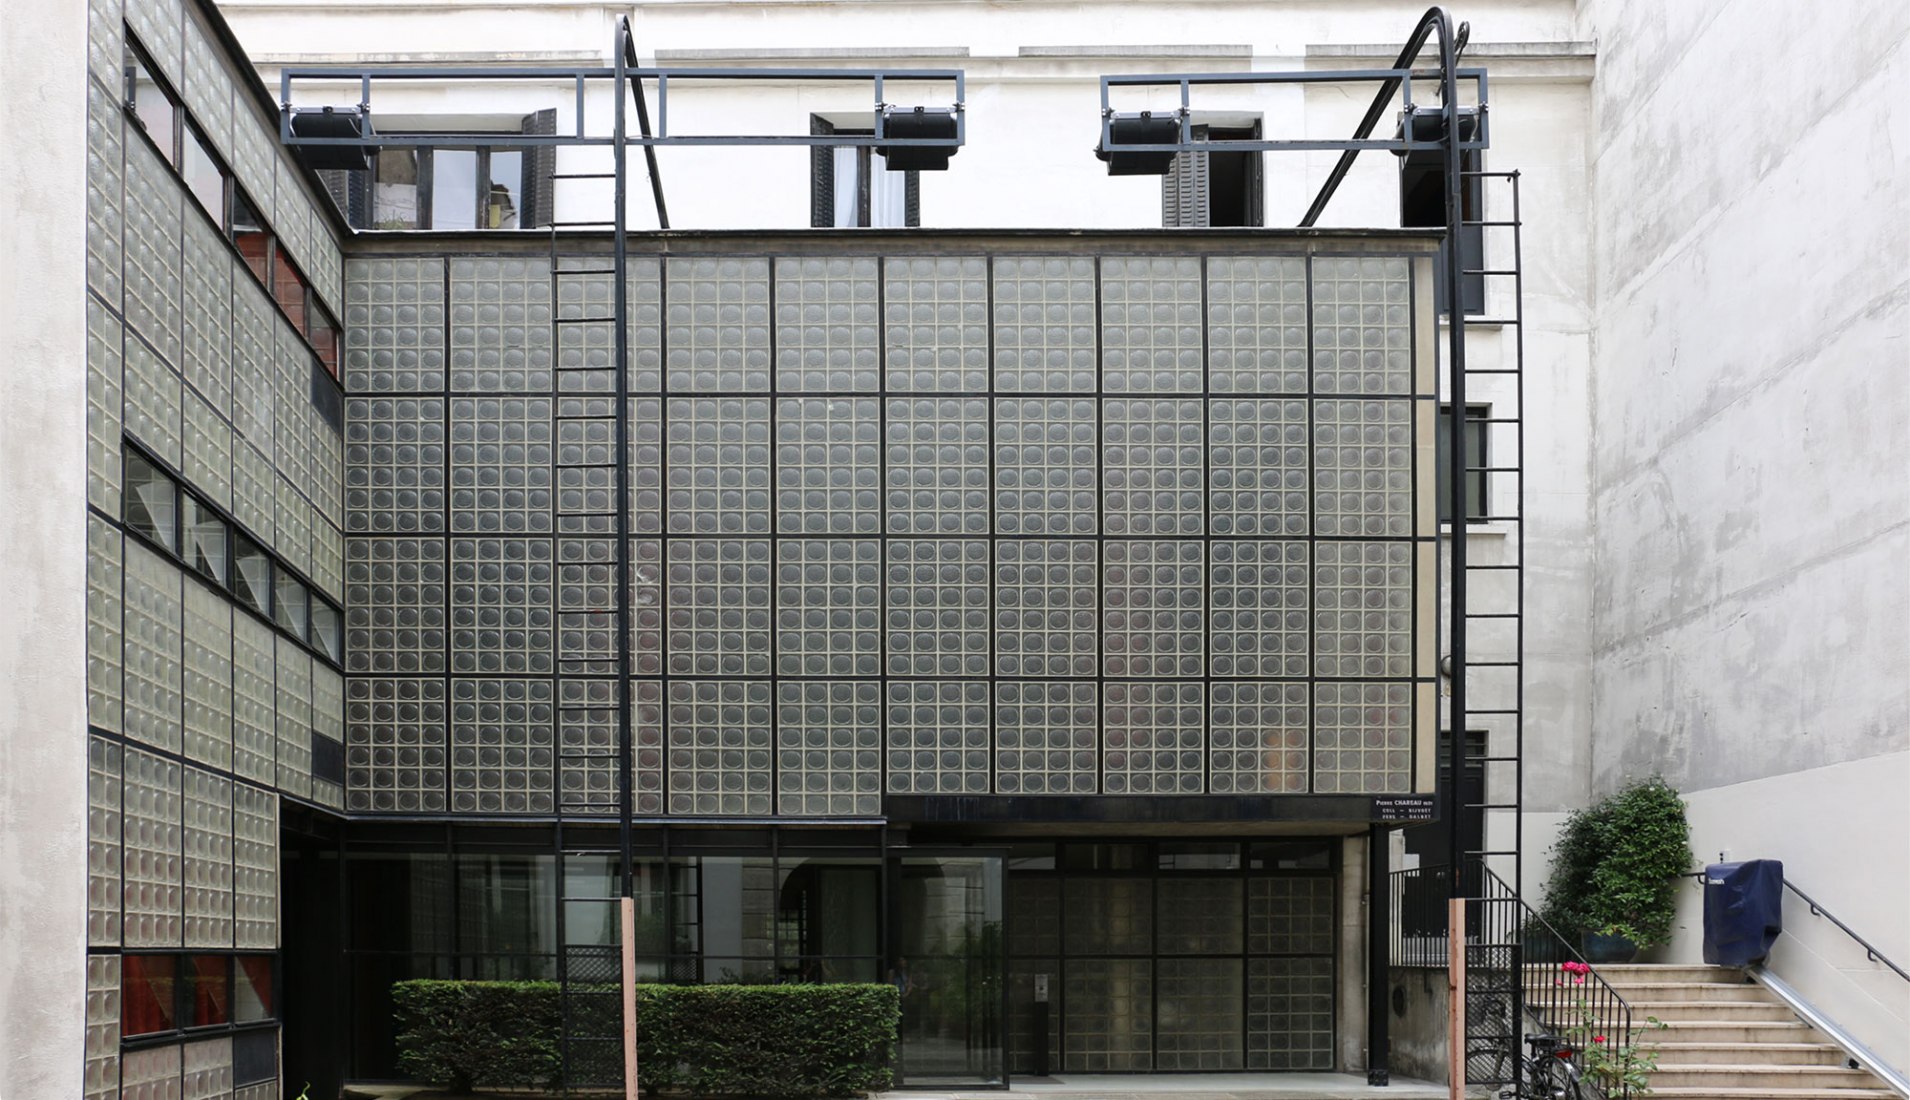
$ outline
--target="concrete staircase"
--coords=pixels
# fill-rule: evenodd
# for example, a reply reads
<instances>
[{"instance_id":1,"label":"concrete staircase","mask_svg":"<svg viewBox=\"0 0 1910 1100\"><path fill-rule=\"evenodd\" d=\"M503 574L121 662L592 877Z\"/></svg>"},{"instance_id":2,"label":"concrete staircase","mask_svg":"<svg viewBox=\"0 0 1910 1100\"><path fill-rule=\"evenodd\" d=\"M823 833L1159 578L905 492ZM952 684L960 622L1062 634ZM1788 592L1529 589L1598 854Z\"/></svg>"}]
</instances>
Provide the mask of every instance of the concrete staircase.
<instances>
[{"instance_id":1,"label":"concrete staircase","mask_svg":"<svg viewBox=\"0 0 1910 1100\"><path fill-rule=\"evenodd\" d=\"M1597 967L1597 973L1631 1005L1635 1022L1656 1016L1668 1029L1644 1034L1661 1049L1658 1071L1651 1077L1652 1095L1667 1100L1749 1100L1892 1100L1899 1096L1867 1071L1849 1068L1845 1052L1821 1033L1798 1019L1784 1003L1736 969L1696 966L1627 965Z\"/></svg>"}]
</instances>

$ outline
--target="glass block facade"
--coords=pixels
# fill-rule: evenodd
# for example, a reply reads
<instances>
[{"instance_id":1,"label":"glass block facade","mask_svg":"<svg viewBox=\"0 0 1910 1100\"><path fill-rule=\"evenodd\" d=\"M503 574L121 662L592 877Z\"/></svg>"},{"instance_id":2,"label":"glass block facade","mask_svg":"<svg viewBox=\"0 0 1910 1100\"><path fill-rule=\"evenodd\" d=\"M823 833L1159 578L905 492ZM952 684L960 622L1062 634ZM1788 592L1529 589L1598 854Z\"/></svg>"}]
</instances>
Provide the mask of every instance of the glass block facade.
<instances>
[{"instance_id":1,"label":"glass block facade","mask_svg":"<svg viewBox=\"0 0 1910 1100\"><path fill-rule=\"evenodd\" d=\"M1430 436L1433 396L1428 256L1416 246L1258 241L1139 253L1031 240L1011 252L908 241L750 253L748 239L720 236L662 259L630 258L629 500L633 692L659 715L634 771L643 815L895 817L887 798L944 795L1162 796L1413 793L1430 785L1419 741L1432 720ZM556 813L558 791L578 813L605 813L614 801L614 639L614 410L604 342L609 283L589 258L454 254L353 258L346 263L347 343L345 582L352 699L394 704L350 706L347 805L360 811ZM457 704L501 678L539 695L530 710ZM450 719L424 724L403 700L450 700Z\"/></svg>"}]
</instances>

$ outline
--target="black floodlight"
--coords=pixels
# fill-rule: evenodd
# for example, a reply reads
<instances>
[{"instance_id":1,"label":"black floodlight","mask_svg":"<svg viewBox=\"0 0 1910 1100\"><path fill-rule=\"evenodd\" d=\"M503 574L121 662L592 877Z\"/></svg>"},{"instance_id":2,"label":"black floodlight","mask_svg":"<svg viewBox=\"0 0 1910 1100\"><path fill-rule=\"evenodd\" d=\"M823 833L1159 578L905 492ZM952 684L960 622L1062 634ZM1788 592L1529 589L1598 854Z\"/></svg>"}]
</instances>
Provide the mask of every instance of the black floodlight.
<instances>
[{"instance_id":1,"label":"black floodlight","mask_svg":"<svg viewBox=\"0 0 1910 1100\"><path fill-rule=\"evenodd\" d=\"M1121 146L1177 144L1181 141L1181 123L1178 113L1157 117L1149 111L1136 116L1112 118L1108 124L1108 143L1095 148L1095 156L1107 164L1109 176L1166 175L1170 170L1177 153L1173 151L1123 151Z\"/></svg>"},{"instance_id":2,"label":"black floodlight","mask_svg":"<svg viewBox=\"0 0 1910 1100\"><path fill-rule=\"evenodd\" d=\"M958 127L955 111L948 109L928 109L920 106L912 108L885 107L883 111L883 138L901 140L938 139L952 141L957 137ZM952 144L945 146L910 145L906 146L877 145L874 150L884 157L888 171L940 171L948 169L950 160L958 147Z\"/></svg>"},{"instance_id":3,"label":"black floodlight","mask_svg":"<svg viewBox=\"0 0 1910 1100\"><path fill-rule=\"evenodd\" d=\"M379 150L365 140L373 136L369 113L356 108L342 109L326 106L317 110L289 108L291 134L296 138L344 139L354 144L310 144L294 143L293 147L301 163L312 170L365 170L371 167Z\"/></svg>"},{"instance_id":4,"label":"black floodlight","mask_svg":"<svg viewBox=\"0 0 1910 1100\"><path fill-rule=\"evenodd\" d=\"M1429 144L1425 147L1394 151L1400 162L1402 225L1408 227L1445 227L1446 163L1443 144ZM1444 108L1427 106L1402 112L1396 135L1400 139L1418 142L1443 143L1447 131ZM1479 133L1479 115L1477 107L1458 108L1459 141L1467 143L1476 140Z\"/></svg>"}]
</instances>

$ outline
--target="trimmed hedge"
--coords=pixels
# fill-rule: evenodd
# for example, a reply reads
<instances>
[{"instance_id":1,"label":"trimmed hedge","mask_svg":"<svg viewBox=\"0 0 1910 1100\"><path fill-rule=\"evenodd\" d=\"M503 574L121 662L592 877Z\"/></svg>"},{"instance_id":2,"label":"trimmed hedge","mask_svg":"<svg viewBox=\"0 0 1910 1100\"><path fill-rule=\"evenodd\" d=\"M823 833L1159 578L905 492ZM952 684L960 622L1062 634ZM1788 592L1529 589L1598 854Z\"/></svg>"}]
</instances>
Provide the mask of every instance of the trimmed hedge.
<instances>
[{"instance_id":1,"label":"trimmed hedge","mask_svg":"<svg viewBox=\"0 0 1910 1100\"><path fill-rule=\"evenodd\" d=\"M640 1075L645 1091L800 1100L854 1096L887 1088L900 1015L898 991L888 984L795 984L764 986L724 985L688 986L642 985L637 988ZM572 1087L621 1085L620 1020L616 990L572 987L571 1081L566 1082L561 1027L563 1008L557 983L417 980L395 983L400 1070L432 1085L467 1091L474 1087Z\"/></svg>"}]
</instances>

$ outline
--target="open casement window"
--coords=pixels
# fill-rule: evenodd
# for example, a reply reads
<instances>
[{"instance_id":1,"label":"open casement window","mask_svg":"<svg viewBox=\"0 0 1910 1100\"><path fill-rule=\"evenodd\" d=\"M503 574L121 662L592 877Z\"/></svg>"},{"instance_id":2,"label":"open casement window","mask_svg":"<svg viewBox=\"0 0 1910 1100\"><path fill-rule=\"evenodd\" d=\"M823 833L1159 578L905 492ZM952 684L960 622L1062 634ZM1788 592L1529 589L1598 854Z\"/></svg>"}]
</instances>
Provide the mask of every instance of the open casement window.
<instances>
[{"instance_id":1,"label":"open casement window","mask_svg":"<svg viewBox=\"0 0 1910 1100\"><path fill-rule=\"evenodd\" d=\"M1264 225L1262 159L1258 152L1228 152L1220 153L1184 153L1177 155L1162 183L1162 223L1164 227L1255 227ZM1249 126L1233 127L1197 123L1190 128L1195 140L1255 140L1261 136L1260 122L1256 121Z\"/></svg>"},{"instance_id":2,"label":"open casement window","mask_svg":"<svg viewBox=\"0 0 1910 1100\"><path fill-rule=\"evenodd\" d=\"M846 227L920 227L919 171L889 172L884 159L868 147L816 146L812 148L811 199L811 226L817 228ZM873 127L839 126L826 119L812 115L812 134L872 135Z\"/></svg>"},{"instance_id":3,"label":"open casement window","mask_svg":"<svg viewBox=\"0 0 1910 1100\"><path fill-rule=\"evenodd\" d=\"M354 228L388 230L485 230L547 227L552 219L555 146L505 146L491 144L489 135L506 132L541 135L556 134L556 110L551 108L520 117L516 126L481 126L437 146L386 145L369 170L320 172L332 197ZM387 122L388 132L455 132L468 123L464 118L435 120L422 116L403 116Z\"/></svg>"}]
</instances>

